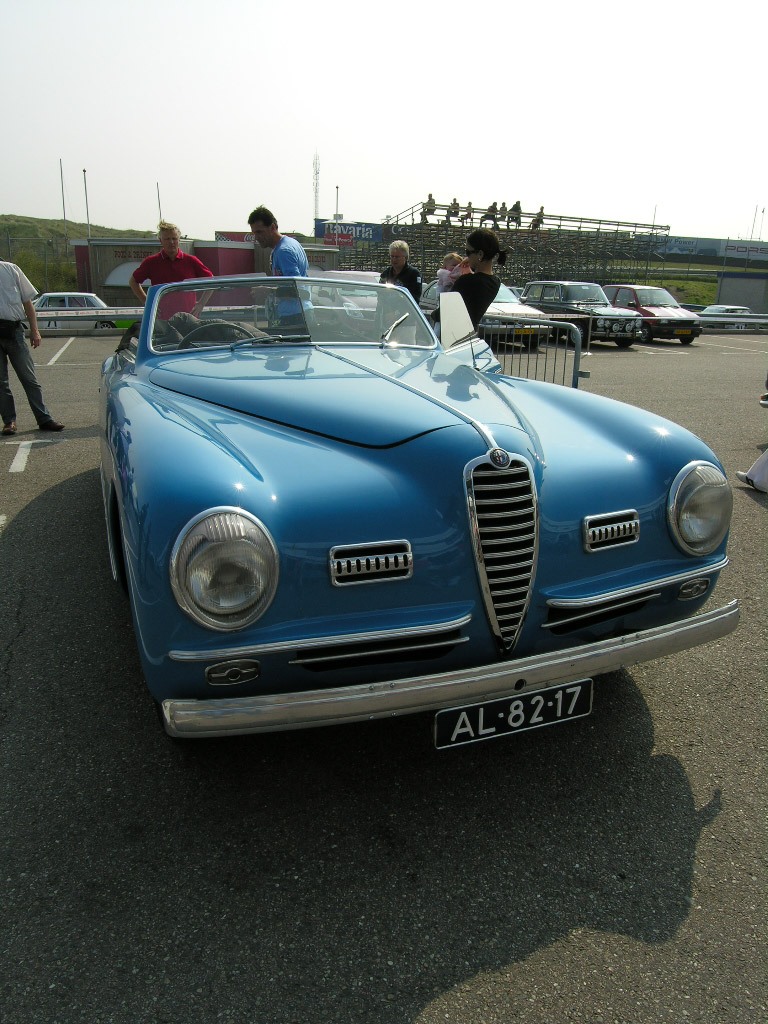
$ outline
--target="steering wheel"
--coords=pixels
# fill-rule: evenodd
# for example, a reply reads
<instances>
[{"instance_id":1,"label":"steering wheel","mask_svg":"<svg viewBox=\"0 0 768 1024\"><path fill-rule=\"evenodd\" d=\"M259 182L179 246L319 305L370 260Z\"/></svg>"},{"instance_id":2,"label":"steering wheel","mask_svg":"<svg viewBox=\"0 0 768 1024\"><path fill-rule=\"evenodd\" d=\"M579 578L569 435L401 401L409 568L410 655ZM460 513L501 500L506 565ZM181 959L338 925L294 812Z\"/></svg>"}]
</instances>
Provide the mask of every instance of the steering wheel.
<instances>
[{"instance_id":1,"label":"steering wheel","mask_svg":"<svg viewBox=\"0 0 768 1024\"><path fill-rule=\"evenodd\" d=\"M246 339L255 337L252 333L239 324L226 321L207 321L194 328L185 335L178 346L177 350L187 349L193 344L195 337L200 335L204 332L209 332L209 337L203 340L226 340L218 332L226 333L235 332L235 337L228 340Z\"/></svg>"}]
</instances>

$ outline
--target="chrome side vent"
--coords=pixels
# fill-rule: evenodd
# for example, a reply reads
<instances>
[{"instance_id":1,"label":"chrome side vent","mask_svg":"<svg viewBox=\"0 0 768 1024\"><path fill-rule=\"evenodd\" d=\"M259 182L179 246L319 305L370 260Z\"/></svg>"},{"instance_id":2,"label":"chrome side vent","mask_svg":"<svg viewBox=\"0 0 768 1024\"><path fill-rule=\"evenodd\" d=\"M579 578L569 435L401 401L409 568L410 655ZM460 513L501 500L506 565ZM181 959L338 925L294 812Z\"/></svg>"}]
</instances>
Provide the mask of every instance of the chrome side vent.
<instances>
[{"instance_id":1,"label":"chrome side vent","mask_svg":"<svg viewBox=\"0 0 768 1024\"><path fill-rule=\"evenodd\" d=\"M413 575L413 557L410 543L404 539L399 541L376 542L357 545L338 546L331 549L329 556L329 567L332 585L339 586L407 579Z\"/></svg>"},{"instance_id":2,"label":"chrome side vent","mask_svg":"<svg viewBox=\"0 0 768 1024\"><path fill-rule=\"evenodd\" d=\"M475 557L488 615L495 633L504 649L508 651L514 647L528 606L536 562L538 543L537 509L534 485L528 464L520 458L512 458L506 467L498 468L485 460L468 467L467 478L468 505L475 544Z\"/></svg>"},{"instance_id":3,"label":"chrome side vent","mask_svg":"<svg viewBox=\"0 0 768 1024\"><path fill-rule=\"evenodd\" d=\"M634 543L639 539L640 529L640 523L637 511L633 510L627 510L619 512L596 516L586 517L583 521L583 532L585 551L591 552L628 544Z\"/></svg>"}]
</instances>

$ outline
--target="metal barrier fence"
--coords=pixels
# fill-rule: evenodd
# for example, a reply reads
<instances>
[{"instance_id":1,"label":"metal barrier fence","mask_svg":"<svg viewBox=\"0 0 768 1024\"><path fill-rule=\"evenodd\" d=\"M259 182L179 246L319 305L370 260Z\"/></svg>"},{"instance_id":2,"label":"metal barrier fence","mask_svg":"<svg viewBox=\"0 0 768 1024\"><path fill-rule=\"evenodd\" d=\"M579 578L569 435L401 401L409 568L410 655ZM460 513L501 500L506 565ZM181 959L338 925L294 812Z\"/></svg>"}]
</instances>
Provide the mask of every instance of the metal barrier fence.
<instances>
[{"instance_id":1,"label":"metal barrier fence","mask_svg":"<svg viewBox=\"0 0 768 1024\"><path fill-rule=\"evenodd\" d=\"M768 331L768 314L746 314L742 315L730 314L721 315L709 315L700 318L700 325L703 330L715 333L731 333L735 331L750 333L759 333Z\"/></svg>"},{"instance_id":2,"label":"metal barrier fence","mask_svg":"<svg viewBox=\"0 0 768 1024\"><path fill-rule=\"evenodd\" d=\"M589 377L589 371L581 371L582 338L581 331L574 324L546 319L534 320L505 320L498 326L484 328L481 333L496 355L506 375L513 376L577 388L579 379Z\"/></svg>"}]
</instances>

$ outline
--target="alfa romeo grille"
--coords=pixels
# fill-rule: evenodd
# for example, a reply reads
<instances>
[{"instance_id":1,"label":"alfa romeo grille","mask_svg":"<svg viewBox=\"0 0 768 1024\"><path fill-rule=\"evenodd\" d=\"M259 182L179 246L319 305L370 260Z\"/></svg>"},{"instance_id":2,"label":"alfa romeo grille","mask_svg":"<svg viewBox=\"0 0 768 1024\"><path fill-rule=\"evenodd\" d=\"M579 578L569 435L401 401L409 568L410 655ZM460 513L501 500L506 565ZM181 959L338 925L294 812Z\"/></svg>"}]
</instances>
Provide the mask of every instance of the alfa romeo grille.
<instances>
[{"instance_id":1,"label":"alfa romeo grille","mask_svg":"<svg viewBox=\"0 0 768 1024\"><path fill-rule=\"evenodd\" d=\"M413 575L413 558L410 542L403 540L355 545L339 546L332 548L329 554L329 566L332 583L336 586L407 579Z\"/></svg>"},{"instance_id":2,"label":"alfa romeo grille","mask_svg":"<svg viewBox=\"0 0 768 1024\"><path fill-rule=\"evenodd\" d=\"M639 539L640 525L638 513L634 509L603 515L586 517L583 522L584 542L586 551L593 551L633 543Z\"/></svg>"},{"instance_id":3,"label":"alfa romeo grille","mask_svg":"<svg viewBox=\"0 0 768 1024\"><path fill-rule=\"evenodd\" d=\"M513 460L507 468L499 469L485 461L475 465L469 474L467 484L470 518L474 529L476 559L488 615L497 636L506 650L511 650L517 639L528 604L537 555L537 517L535 492L529 468L522 460Z\"/></svg>"}]
</instances>

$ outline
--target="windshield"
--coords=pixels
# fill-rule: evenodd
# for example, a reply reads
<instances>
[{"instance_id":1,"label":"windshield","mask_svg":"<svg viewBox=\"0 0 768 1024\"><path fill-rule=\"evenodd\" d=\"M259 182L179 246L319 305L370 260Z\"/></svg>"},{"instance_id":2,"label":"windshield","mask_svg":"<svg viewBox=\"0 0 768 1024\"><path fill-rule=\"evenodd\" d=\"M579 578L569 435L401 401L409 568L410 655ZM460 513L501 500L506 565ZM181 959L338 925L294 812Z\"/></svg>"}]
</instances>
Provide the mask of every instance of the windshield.
<instances>
[{"instance_id":1,"label":"windshield","mask_svg":"<svg viewBox=\"0 0 768 1024\"><path fill-rule=\"evenodd\" d=\"M509 302L519 304L521 300L509 287L502 283L498 291L494 301L497 302Z\"/></svg>"},{"instance_id":2,"label":"windshield","mask_svg":"<svg viewBox=\"0 0 768 1024\"><path fill-rule=\"evenodd\" d=\"M430 348L435 347L436 339L407 292L399 288L361 282L336 280L329 276L321 278L250 277L245 279L199 279L165 287L152 294L151 347L156 351L173 351L183 349L276 344L365 345Z\"/></svg>"},{"instance_id":3,"label":"windshield","mask_svg":"<svg viewBox=\"0 0 768 1024\"><path fill-rule=\"evenodd\" d=\"M678 307L679 305L673 296L664 288L637 288L637 293L638 299L641 305L646 306L653 306L657 307L662 306Z\"/></svg>"},{"instance_id":4,"label":"windshield","mask_svg":"<svg viewBox=\"0 0 768 1024\"><path fill-rule=\"evenodd\" d=\"M565 299L574 302L598 302L604 304L608 304L607 298L600 285L589 283L582 284L572 284L565 287Z\"/></svg>"}]
</instances>

